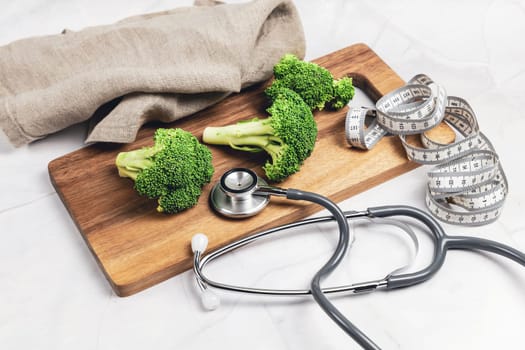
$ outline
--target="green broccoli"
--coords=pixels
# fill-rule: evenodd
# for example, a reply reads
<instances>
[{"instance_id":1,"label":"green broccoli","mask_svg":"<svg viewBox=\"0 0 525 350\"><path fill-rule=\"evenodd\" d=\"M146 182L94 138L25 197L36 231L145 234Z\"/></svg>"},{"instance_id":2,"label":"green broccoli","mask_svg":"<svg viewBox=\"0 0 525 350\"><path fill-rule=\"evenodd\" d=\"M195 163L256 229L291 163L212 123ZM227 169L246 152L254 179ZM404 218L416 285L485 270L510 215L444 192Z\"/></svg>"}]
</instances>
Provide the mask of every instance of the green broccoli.
<instances>
[{"instance_id":1,"label":"green broccoli","mask_svg":"<svg viewBox=\"0 0 525 350\"><path fill-rule=\"evenodd\" d=\"M203 185L210 182L214 170L211 160L211 153L207 147L203 145L190 133L181 129L172 129L158 128L154 135L154 145L131 151L119 153L116 159L116 166L121 177L129 177L135 181L135 188L138 193L152 199L158 199L157 211L167 213L176 213L189 208L195 205L201 193L201 189Z\"/></svg>"},{"instance_id":2,"label":"green broccoli","mask_svg":"<svg viewBox=\"0 0 525 350\"><path fill-rule=\"evenodd\" d=\"M206 127L203 134L203 142L210 144L223 145L228 145L234 149L252 152L266 151L271 157L263 167L268 178L273 181L281 181L290 175L298 171L302 163L311 153L314 147L317 135L317 125L310 109L300 96L290 89L282 88L275 97L273 104L266 110L271 116L262 120L257 118L239 122L235 124L221 127Z\"/></svg>"},{"instance_id":3,"label":"green broccoli","mask_svg":"<svg viewBox=\"0 0 525 350\"><path fill-rule=\"evenodd\" d=\"M354 97L354 89L351 78L347 77L337 80L335 80L330 72L324 68L316 64L300 60L295 56L291 54L286 54L281 59L274 67L274 73L275 79L270 87L266 88L266 93L273 101L278 94L281 88L288 88L299 94L306 103L312 110L317 109L322 110L327 103L330 108L339 109L345 106Z\"/></svg>"}]
</instances>

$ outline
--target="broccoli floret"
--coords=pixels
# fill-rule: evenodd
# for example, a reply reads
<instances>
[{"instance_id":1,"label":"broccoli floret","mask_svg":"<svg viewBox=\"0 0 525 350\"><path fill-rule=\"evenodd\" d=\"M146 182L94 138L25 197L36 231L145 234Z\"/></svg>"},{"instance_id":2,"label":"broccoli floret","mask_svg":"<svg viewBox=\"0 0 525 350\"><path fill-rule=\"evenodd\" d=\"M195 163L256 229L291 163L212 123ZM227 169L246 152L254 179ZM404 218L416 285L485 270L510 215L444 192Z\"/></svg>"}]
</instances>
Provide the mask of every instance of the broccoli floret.
<instances>
[{"instance_id":1,"label":"broccoli floret","mask_svg":"<svg viewBox=\"0 0 525 350\"><path fill-rule=\"evenodd\" d=\"M330 108L335 109L340 109L347 105L349 101L354 97L355 91L352 81L352 79L348 77L345 77L338 80L334 80L333 85L334 93L334 97L329 103Z\"/></svg>"},{"instance_id":2,"label":"broccoli floret","mask_svg":"<svg viewBox=\"0 0 525 350\"><path fill-rule=\"evenodd\" d=\"M181 129L169 129L159 128L154 135L154 145L131 151L119 153L116 159L116 166L121 177L129 177L135 181L135 188L138 193L152 199L158 199L157 211L167 213L176 213L194 206L200 196L202 186L210 182L214 170L211 160L211 153L207 147L201 144L192 134Z\"/></svg>"},{"instance_id":3,"label":"broccoli floret","mask_svg":"<svg viewBox=\"0 0 525 350\"><path fill-rule=\"evenodd\" d=\"M324 68L316 64L300 60L295 56L291 54L286 54L281 59L274 67L274 73L275 79L271 85L266 89L266 93L273 101L279 93L282 88L288 88L294 91L301 96L301 97L312 110L317 109L322 110L327 103L330 108L339 109L345 106L353 97L354 93L354 89L351 78L347 77L334 81L332 74Z\"/></svg>"},{"instance_id":4,"label":"broccoli floret","mask_svg":"<svg viewBox=\"0 0 525 350\"><path fill-rule=\"evenodd\" d=\"M239 122L235 124L221 127L206 127L203 134L203 141L209 144L228 145L234 149L253 152L266 151L271 157L263 167L268 178L273 181L281 181L290 175L298 171L302 163L311 153L314 147L317 135L317 125L310 109L297 93L283 87L276 96L273 103L266 111L271 115L267 118L261 119L257 118Z\"/></svg>"}]
</instances>

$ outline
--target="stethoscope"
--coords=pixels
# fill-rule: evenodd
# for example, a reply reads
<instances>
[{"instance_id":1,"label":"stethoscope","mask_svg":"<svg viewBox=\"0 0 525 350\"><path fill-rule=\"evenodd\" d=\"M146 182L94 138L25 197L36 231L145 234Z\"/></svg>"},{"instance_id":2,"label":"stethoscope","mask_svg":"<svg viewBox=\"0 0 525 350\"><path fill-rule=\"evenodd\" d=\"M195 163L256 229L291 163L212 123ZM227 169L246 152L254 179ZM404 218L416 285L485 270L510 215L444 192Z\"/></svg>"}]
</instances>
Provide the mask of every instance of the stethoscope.
<instances>
[{"instance_id":1,"label":"stethoscope","mask_svg":"<svg viewBox=\"0 0 525 350\"><path fill-rule=\"evenodd\" d=\"M342 314L330 301L325 294L343 293L359 293L407 287L424 282L437 273L444 263L447 251L452 249L473 250L483 250L503 256L525 266L525 254L511 247L492 240L463 236L450 236L445 233L442 227L432 216L421 210L408 206L391 206L371 207L363 211L353 211L343 212L337 205L327 198L315 193L292 189L286 189L270 186L250 169L235 168L224 173L220 180L213 188L210 194L210 203L214 210L223 215L234 218L243 218L253 216L266 207L272 195L284 197L291 200L303 200L321 205L330 212L330 216L311 218L276 227L248 236L203 256L208 240L204 234L196 234L192 239L191 245L194 256L193 270L200 290L203 306L208 309L215 309L219 304L219 299L207 288L212 287L229 291L265 295L295 296L302 295L312 295L314 299L330 318L335 322L364 349L381 349L373 341ZM327 221L336 221L339 229L339 239L335 250L330 258L311 280L310 289L285 290L252 288L221 283L210 279L203 272L204 267L213 260L231 251L269 235L292 228ZM362 218L386 218L399 216L410 217L425 225L431 233L434 246L433 260L427 266L415 272L403 273L403 269L397 269L382 279L322 289L321 283L341 262L351 244L353 237L349 229L348 220ZM409 234L412 240L416 240L414 233L400 221L396 220L397 224Z\"/></svg>"}]
</instances>

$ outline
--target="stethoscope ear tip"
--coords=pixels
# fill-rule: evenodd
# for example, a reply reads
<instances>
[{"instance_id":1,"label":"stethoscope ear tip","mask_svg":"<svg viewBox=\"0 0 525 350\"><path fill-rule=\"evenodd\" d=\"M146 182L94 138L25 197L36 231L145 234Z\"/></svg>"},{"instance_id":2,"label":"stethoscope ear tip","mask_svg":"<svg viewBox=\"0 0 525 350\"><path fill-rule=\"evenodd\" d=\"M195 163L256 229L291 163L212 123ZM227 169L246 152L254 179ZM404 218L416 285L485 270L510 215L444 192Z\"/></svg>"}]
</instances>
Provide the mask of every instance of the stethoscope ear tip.
<instances>
[{"instance_id":1,"label":"stethoscope ear tip","mask_svg":"<svg viewBox=\"0 0 525 350\"><path fill-rule=\"evenodd\" d=\"M201 296L201 300L203 308L208 311L212 311L217 309L220 305L220 300L218 296L214 293L208 289L207 289L202 292Z\"/></svg>"},{"instance_id":2,"label":"stethoscope ear tip","mask_svg":"<svg viewBox=\"0 0 525 350\"><path fill-rule=\"evenodd\" d=\"M199 252L202 253L206 250L208 243L208 238L205 234L201 233L197 233L192 237L191 244L191 248L193 253Z\"/></svg>"}]
</instances>

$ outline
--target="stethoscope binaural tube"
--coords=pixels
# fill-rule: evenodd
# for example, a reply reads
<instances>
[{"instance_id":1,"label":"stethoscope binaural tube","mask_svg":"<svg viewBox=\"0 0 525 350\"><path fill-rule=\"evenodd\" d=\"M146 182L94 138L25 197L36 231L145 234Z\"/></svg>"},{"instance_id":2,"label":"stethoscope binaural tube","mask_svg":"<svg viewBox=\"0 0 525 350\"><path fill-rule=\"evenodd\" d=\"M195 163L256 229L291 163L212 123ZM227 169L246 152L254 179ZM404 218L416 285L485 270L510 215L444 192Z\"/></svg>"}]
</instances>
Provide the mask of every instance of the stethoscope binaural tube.
<instances>
[{"instance_id":1,"label":"stethoscope binaural tube","mask_svg":"<svg viewBox=\"0 0 525 350\"><path fill-rule=\"evenodd\" d=\"M195 252L194 266L195 276L202 284L229 291L254 294L280 296L302 296L311 295L311 289L268 289L231 285L215 281L207 277L203 271L207 264L228 253L278 232L286 231L293 228L300 227L323 222L334 221L333 216L321 216L297 221L265 230L248 236L217 249L203 256L202 255L206 248L207 242L206 236L201 233L195 235L192 240L192 246L199 247L192 250ZM383 278L364 282L360 282L347 285L323 288L324 294L342 294L371 292L373 290L386 288L388 278L397 272L405 270L409 266L398 267ZM409 226L398 220L391 220L384 218L374 218L374 221L395 226L403 230L411 239L414 245L414 257L417 253L419 244L416 236ZM343 213L347 220L369 218L368 211L348 211Z\"/></svg>"}]
</instances>

